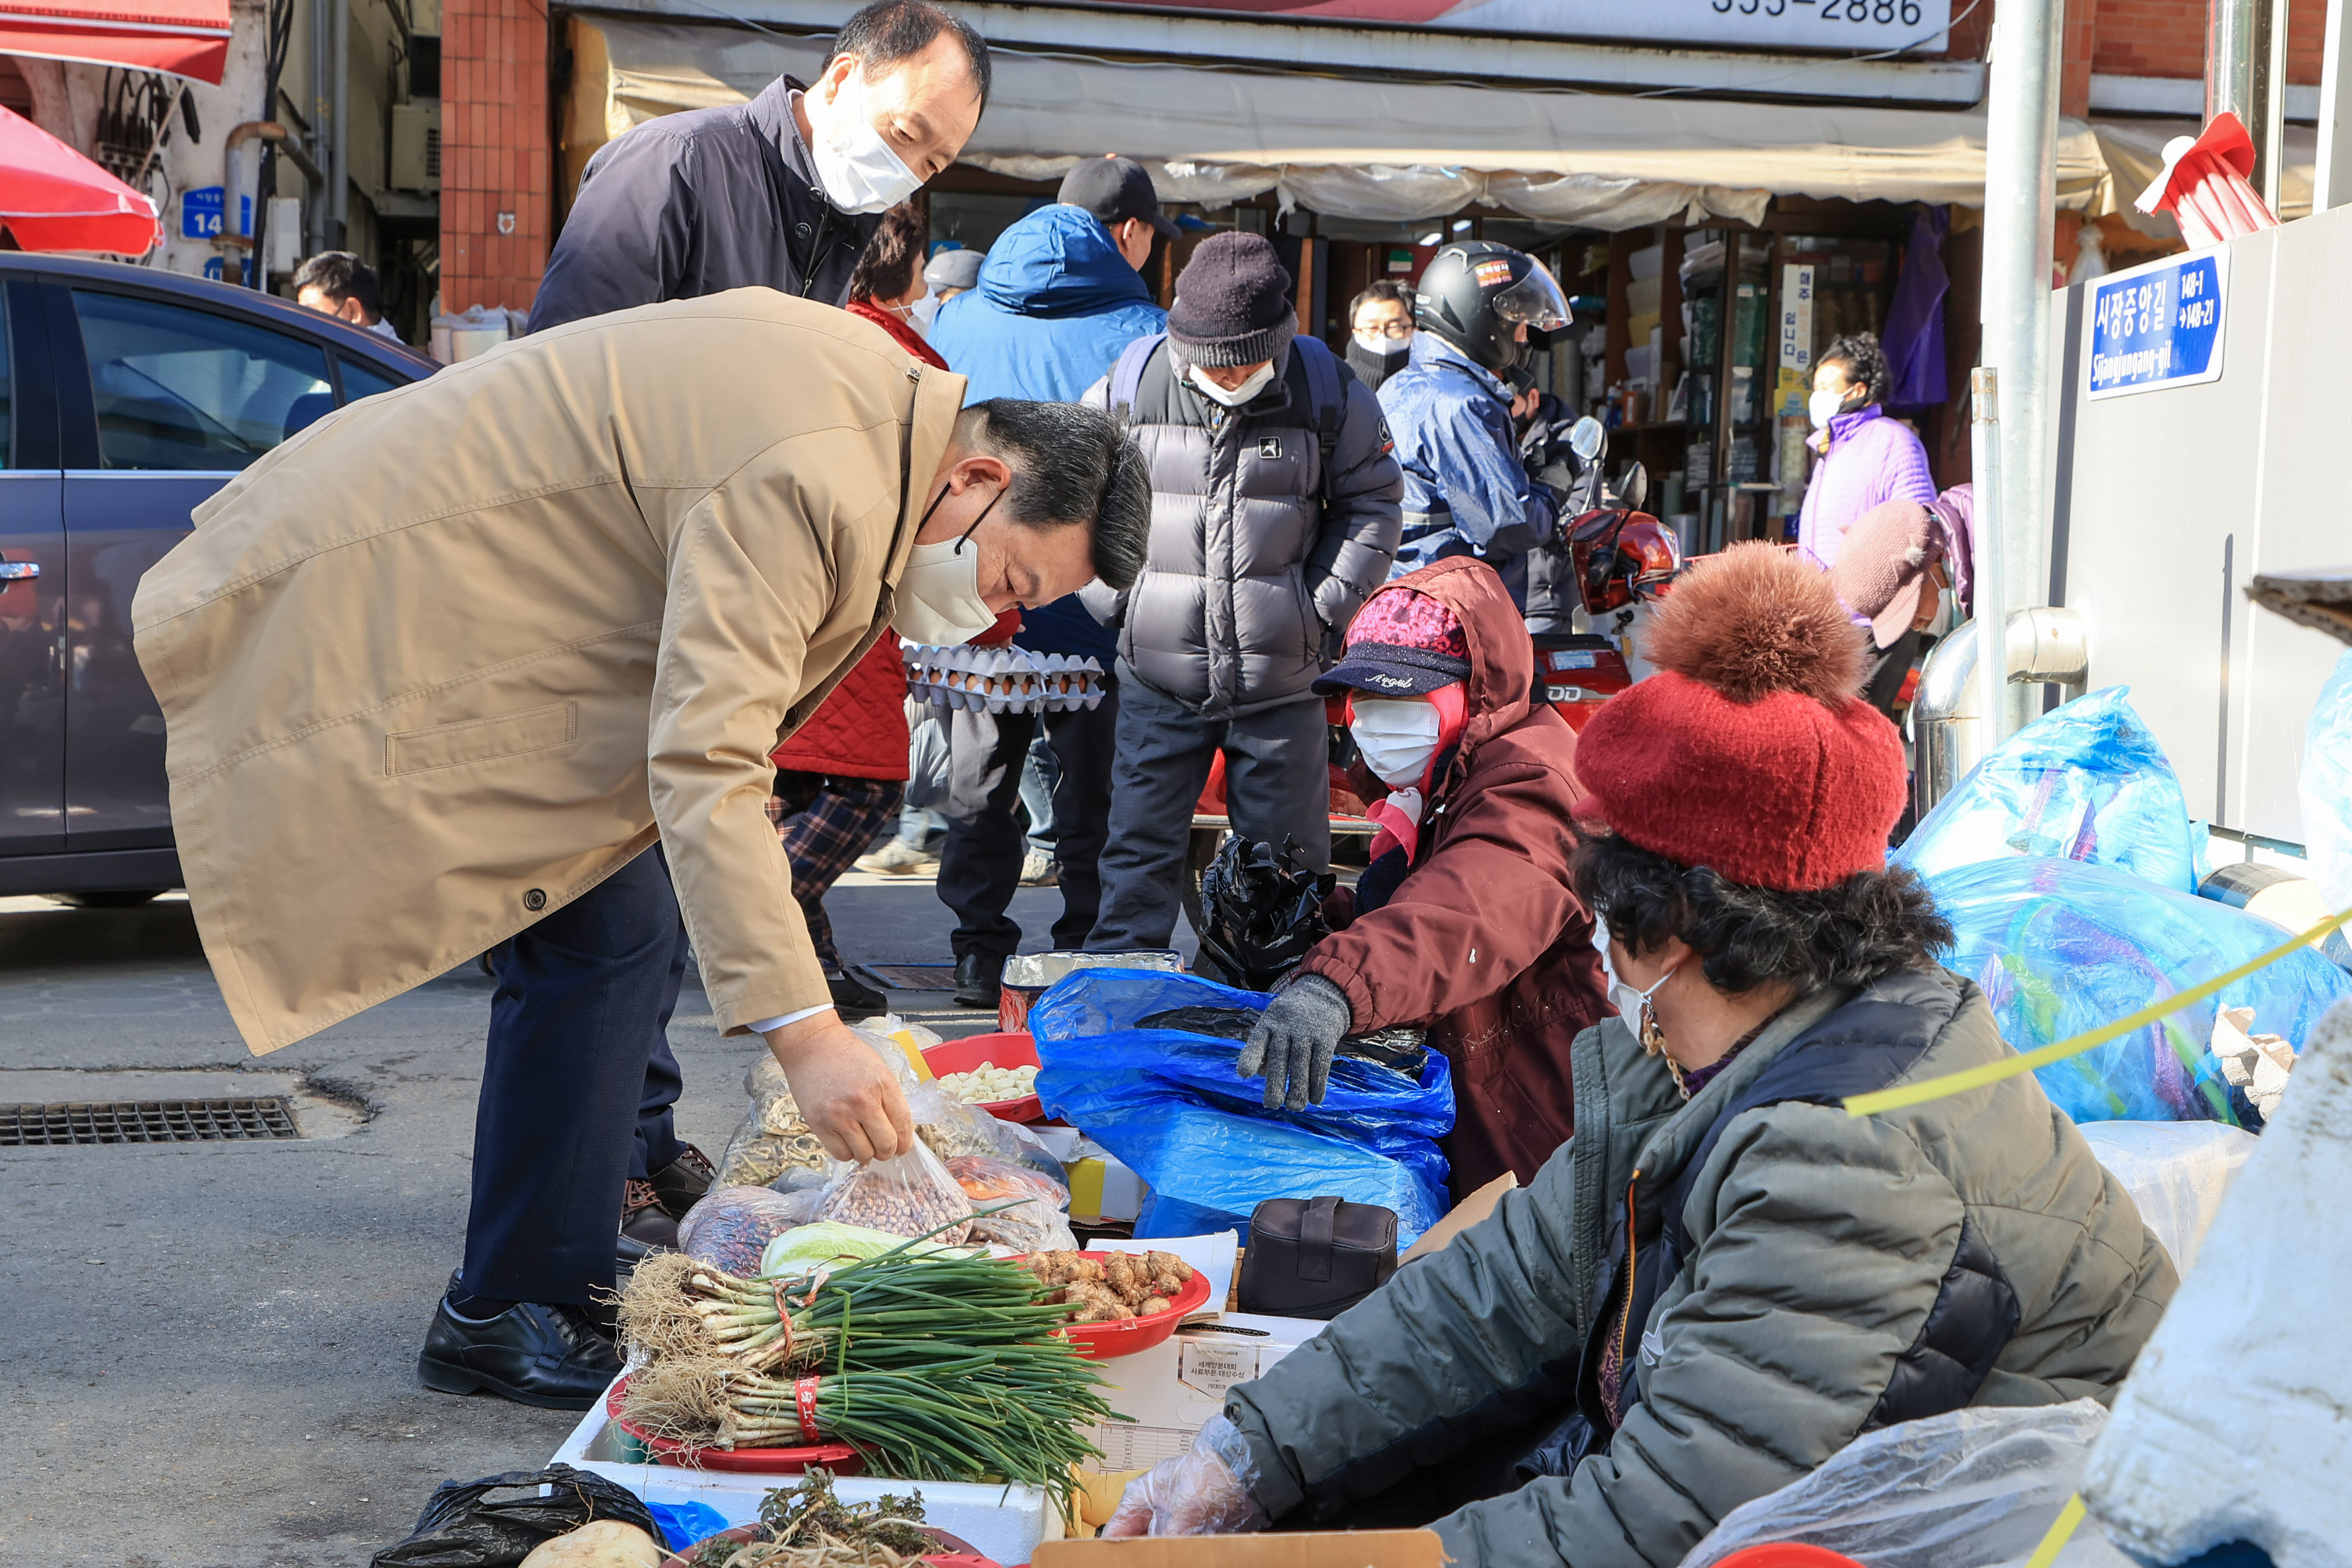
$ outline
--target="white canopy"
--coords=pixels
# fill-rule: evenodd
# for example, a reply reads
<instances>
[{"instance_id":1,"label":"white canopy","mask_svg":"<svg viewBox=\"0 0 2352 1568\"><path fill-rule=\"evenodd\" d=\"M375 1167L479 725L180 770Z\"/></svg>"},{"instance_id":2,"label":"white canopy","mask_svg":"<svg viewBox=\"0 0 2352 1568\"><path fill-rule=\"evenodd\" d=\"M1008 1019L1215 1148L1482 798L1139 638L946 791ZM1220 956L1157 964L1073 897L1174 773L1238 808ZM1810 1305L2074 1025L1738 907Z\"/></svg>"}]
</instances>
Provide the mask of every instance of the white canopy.
<instances>
[{"instance_id":1,"label":"white canopy","mask_svg":"<svg viewBox=\"0 0 2352 1568\"><path fill-rule=\"evenodd\" d=\"M1112 150L1145 162L1163 199L1220 205L1268 192L1319 213L1378 221L1415 221L1485 204L1542 221L1612 230L1716 217L1758 222L1771 195L1983 205L1983 113L1811 106L1391 82L1061 58L996 50L993 96L962 161L1021 179L1055 179L1079 159ZM575 173L596 145L659 113L746 100L779 74L814 75L824 41L698 23L630 21L574 15L575 75L566 153ZM2114 187L2089 125L2062 121L2058 153L2059 202L2095 214L2114 210Z\"/></svg>"}]
</instances>

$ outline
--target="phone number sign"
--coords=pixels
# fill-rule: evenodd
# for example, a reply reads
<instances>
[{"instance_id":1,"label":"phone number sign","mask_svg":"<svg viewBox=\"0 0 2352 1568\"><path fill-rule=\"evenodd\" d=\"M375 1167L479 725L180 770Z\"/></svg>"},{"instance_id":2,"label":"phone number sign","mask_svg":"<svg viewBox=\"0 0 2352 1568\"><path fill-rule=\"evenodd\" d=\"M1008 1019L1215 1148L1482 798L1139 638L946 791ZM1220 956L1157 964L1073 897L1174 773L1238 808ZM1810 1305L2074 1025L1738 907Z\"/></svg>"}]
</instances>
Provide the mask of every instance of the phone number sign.
<instances>
[{"instance_id":1,"label":"phone number sign","mask_svg":"<svg viewBox=\"0 0 2352 1568\"><path fill-rule=\"evenodd\" d=\"M2095 282L2088 314L2088 396L2093 399L2217 381L2221 375L2223 328L2226 315L2227 249L2219 249L2168 261Z\"/></svg>"}]
</instances>

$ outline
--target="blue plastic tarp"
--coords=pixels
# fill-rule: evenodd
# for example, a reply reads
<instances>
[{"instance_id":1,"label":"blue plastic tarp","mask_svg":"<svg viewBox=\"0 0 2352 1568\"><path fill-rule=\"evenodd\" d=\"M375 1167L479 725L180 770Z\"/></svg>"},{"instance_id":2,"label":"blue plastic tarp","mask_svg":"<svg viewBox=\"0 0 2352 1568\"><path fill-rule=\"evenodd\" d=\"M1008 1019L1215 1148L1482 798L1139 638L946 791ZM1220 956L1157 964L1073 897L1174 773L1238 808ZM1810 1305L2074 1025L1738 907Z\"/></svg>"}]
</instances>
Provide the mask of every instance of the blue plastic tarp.
<instances>
[{"instance_id":1,"label":"blue plastic tarp","mask_svg":"<svg viewBox=\"0 0 2352 1568\"><path fill-rule=\"evenodd\" d=\"M1939 909L1956 930L1956 946L1940 959L1985 990L2007 1043L2026 1052L2100 1026L2204 982L2283 943L2290 933L2229 905L2162 888L2112 868L2062 858L2012 858L1947 870L1927 879ZM2209 998L2090 1051L2039 1069L2036 1076L2052 1100L2075 1121L2216 1121L2242 1125L2246 1107L2233 1098L2209 1047L2218 1008L2252 1007L2255 1031L2278 1035L2298 1047L2322 1011L2352 992L2352 977L2307 946Z\"/></svg>"},{"instance_id":2,"label":"blue plastic tarp","mask_svg":"<svg viewBox=\"0 0 2352 1568\"><path fill-rule=\"evenodd\" d=\"M1970 771L1916 827L1889 860L1928 877L1963 866L2012 858L2058 858L2116 868L2165 888L2193 894L2199 883L2198 855L2203 833L2192 827L2179 779L2157 739L2126 700L2128 688L2113 686L2075 699L2024 727Z\"/></svg>"},{"instance_id":3,"label":"blue plastic tarp","mask_svg":"<svg viewBox=\"0 0 2352 1568\"><path fill-rule=\"evenodd\" d=\"M1142 1018L1183 1006L1263 1010L1270 997L1190 976L1139 970L1088 969L1059 981L1034 1005L1028 1018L1041 1061L1036 1089L1047 1112L1073 1123L1135 1171L1152 1188L1152 1205L1137 1225L1138 1237L1196 1234L1202 1228L1246 1227L1251 1211L1265 1198L1331 1195L1391 1208L1407 1242L1441 1218L1447 1207L1446 1166L1434 1141L1454 1125L1454 1094L1444 1058L1432 1051L1417 1079L1352 1058L1335 1060L1326 1100L1298 1111L1263 1110L1261 1080L1242 1079L1235 1067L1242 1042L1178 1029L1137 1027Z\"/></svg>"}]
</instances>

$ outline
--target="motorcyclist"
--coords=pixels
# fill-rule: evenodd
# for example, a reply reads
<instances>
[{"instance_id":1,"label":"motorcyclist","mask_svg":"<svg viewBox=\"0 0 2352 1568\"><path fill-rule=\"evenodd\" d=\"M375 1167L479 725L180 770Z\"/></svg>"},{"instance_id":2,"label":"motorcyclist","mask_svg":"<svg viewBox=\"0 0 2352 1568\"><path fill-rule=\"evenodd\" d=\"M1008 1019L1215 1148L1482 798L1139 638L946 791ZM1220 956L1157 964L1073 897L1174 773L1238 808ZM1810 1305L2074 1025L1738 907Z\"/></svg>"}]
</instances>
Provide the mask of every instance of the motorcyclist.
<instances>
[{"instance_id":1,"label":"motorcyclist","mask_svg":"<svg viewBox=\"0 0 2352 1568\"><path fill-rule=\"evenodd\" d=\"M1504 378L1549 336L1570 324L1570 307L1550 271L1523 251L1476 240L1444 246L1424 271L1417 288L1412 363L1381 384L1379 394L1405 476L1404 528L1391 580L1449 555L1480 556L1498 572L1524 609L1526 552L1557 525L1559 500L1530 479L1519 454L1513 418L1514 390Z\"/></svg>"}]
</instances>

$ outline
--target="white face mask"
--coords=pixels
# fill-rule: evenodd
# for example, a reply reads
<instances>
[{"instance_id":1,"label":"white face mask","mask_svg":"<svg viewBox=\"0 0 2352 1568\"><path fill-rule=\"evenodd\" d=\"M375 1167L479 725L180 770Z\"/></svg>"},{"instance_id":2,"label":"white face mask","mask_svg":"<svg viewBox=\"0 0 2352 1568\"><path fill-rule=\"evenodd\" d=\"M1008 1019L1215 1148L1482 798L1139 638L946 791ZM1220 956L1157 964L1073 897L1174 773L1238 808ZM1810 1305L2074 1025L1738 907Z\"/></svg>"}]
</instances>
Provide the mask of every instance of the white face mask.
<instances>
[{"instance_id":1,"label":"white face mask","mask_svg":"<svg viewBox=\"0 0 2352 1568\"><path fill-rule=\"evenodd\" d=\"M908 198L923 182L893 151L873 123L862 65L851 71L828 106L812 93L803 95L813 133L810 150L825 196L836 209L852 214L878 214Z\"/></svg>"},{"instance_id":2,"label":"white face mask","mask_svg":"<svg viewBox=\"0 0 2352 1568\"><path fill-rule=\"evenodd\" d=\"M977 582L978 554L970 536L1003 494L999 490L962 536L953 541L915 545L898 586L892 616L892 628L901 637L919 644L946 647L961 645L988 630L998 618L980 594ZM925 523L950 492L944 489L924 512Z\"/></svg>"},{"instance_id":3,"label":"white face mask","mask_svg":"<svg viewBox=\"0 0 2352 1568\"><path fill-rule=\"evenodd\" d=\"M1825 429L1834 416L1844 410L1844 395L1835 391L1815 390L1808 400L1808 411L1811 426L1817 430Z\"/></svg>"},{"instance_id":4,"label":"white face mask","mask_svg":"<svg viewBox=\"0 0 2352 1568\"><path fill-rule=\"evenodd\" d=\"M1255 399L1275 378L1274 365L1270 362L1256 370L1235 388L1228 390L1219 385L1206 375L1202 366L1192 365L1188 373L1189 378L1196 389L1213 400L1225 406L1237 408Z\"/></svg>"},{"instance_id":5,"label":"white face mask","mask_svg":"<svg viewBox=\"0 0 2352 1568\"><path fill-rule=\"evenodd\" d=\"M1418 785L1438 747L1441 718L1432 702L1361 697L1353 700L1349 728L1369 771L1394 789Z\"/></svg>"},{"instance_id":6,"label":"white face mask","mask_svg":"<svg viewBox=\"0 0 2352 1568\"><path fill-rule=\"evenodd\" d=\"M1639 1035L1643 1010L1653 995L1675 972L1670 969L1644 991L1620 978L1613 966L1611 938L1605 920L1596 915L1594 942L1599 952L1611 1002L1628 1027Z\"/></svg>"},{"instance_id":7,"label":"white face mask","mask_svg":"<svg viewBox=\"0 0 2352 1568\"><path fill-rule=\"evenodd\" d=\"M1353 340L1357 347L1367 353L1381 356L1410 351L1411 338L1392 339L1383 335L1368 336L1355 333Z\"/></svg>"}]
</instances>

